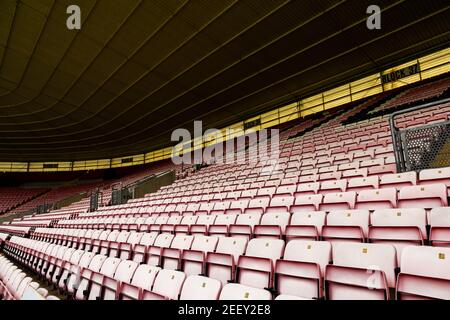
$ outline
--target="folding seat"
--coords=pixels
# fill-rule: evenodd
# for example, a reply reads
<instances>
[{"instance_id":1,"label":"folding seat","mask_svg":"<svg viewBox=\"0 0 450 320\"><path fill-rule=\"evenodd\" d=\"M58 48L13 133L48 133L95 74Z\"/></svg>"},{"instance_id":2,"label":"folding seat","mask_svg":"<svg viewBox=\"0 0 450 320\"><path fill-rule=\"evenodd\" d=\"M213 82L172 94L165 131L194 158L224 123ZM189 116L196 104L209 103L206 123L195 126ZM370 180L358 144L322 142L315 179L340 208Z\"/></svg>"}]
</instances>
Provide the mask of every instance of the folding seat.
<instances>
[{"instance_id":1,"label":"folding seat","mask_svg":"<svg viewBox=\"0 0 450 320\"><path fill-rule=\"evenodd\" d=\"M429 218L429 223L431 227L430 231L430 235L429 239L432 246L441 246L450 247L450 207L443 207L441 208L436 208L432 209Z\"/></svg>"},{"instance_id":2,"label":"folding seat","mask_svg":"<svg viewBox=\"0 0 450 320\"><path fill-rule=\"evenodd\" d=\"M433 299L450 300L450 248L438 247L432 247L422 246L424 247L409 246L404 249L402 254L400 274L398 275L396 293L397 300L429 300Z\"/></svg>"},{"instance_id":3,"label":"folding seat","mask_svg":"<svg viewBox=\"0 0 450 320\"><path fill-rule=\"evenodd\" d=\"M231 200L237 200L240 196L241 198L241 195L242 191L235 191L231 192L228 192L226 195L226 199Z\"/></svg>"},{"instance_id":4,"label":"folding seat","mask_svg":"<svg viewBox=\"0 0 450 320\"><path fill-rule=\"evenodd\" d=\"M337 165L333 166L320 167L318 171L318 174L327 173L331 173L339 171L339 166Z\"/></svg>"},{"instance_id":5,"label":"folding seat","mask_svg":"<svg viewBox=\"0 0 450 320\"><path fill-rule=\"evenodd\" d=\"M230 208L231 202L231 201L224 200L215 204L213 210L221 210L223 211Z\"/></svg>"},{"instance_id":6,"label":"folding seat","mask_svg":"<svg viewBox=\"0 0 450 320\"><path fill-rule=\"evenodd\" d=\"M373 243L387 243L395 246L397 253L397 258L400 259L403 248L409 245L424 245L424 239L427 239L426 222L427 219L425 210L421 209L384 209L382 210L375 210L371 215L371 226L369 229L369 240Z\"/></svg>"},{"instance_id":7,"label":"folding seat","mask_svg":"<svg viewBox=\"0 0 450 320\"><path fill-rule=\"evenodd\" d=\"M217 217L217 215L202 215L198 217L196 224L190 226L190 233L193 235L199 234L203 234L206 235L210 225L214 224L215 221Z\"/></svg>"},{"instance_id":8,"label":"folding seat","mask_svg":"<svg viewBox=\"0 0 450 320\"><path fill-rule=\"evenodd\" d=\"M353 153L353 161L365 161L370 160L374 158L374 151L372 150L370 151L357 151Z\"/></svg>"},{"instance_id":9,"label":"folding seat","mask_svg":"<svg viewBox=\"0 0 450 320\"><path fill-rule=\"evenodd\" d=\"M140 300L176 300L179 298L180 292L186 277L185 273L178 271L161 269L158 273L155 279L153 287L151 291L144 289L140 298Z\"/></svg>"},{"instance_id":10,"label":"folding seat","mask_svg":"<svg viewBox=\"0 0 450 320\"><path fill-rule=\"evenodd\" d=\"M375 210L384 209L388 209L397 207L397 190L394 188L390 188L386 189L364 190L358 192L357 200L355 207L356 209Z\"/></svg>"},{"instance_id":11,"label":"folding seat","mask_svg":"<svg viewBox=\"0 0 450 320\"><path fill-rule=\"evenodd\" d=\"M326 218L326 225L323 226L322 231L322 235L323 239L332 242L333 244L337 242L364 242L368 235L369 223L369 211L363 210L348 210L344 211L331 211Z\"/></svg>"},{"instance_id":12,"label":"folding seat","mask_svg":"<svg viewBox=\"0 0 450 320\"><path fill-rule=\"evenodd\" d=\"M167 221L167 223L160 226L160 232L163 233L174 233L175 231L175 226L179 225L181 222L183 218L184 217L180 215L178 216L171 216Z\"/></svg>"},{"instance_id":13,"label":"folding seat","mask_svg":"<svg viewBox=\"0 0 450 320\"><path fill-rule=\"evenodd\" d=\"M322 202L324 196L320 194L316 194L318 195L295 196L294 204L291 207L291 211L292 213L299 212L303 212L314 211L318 210L319 207Z\"/></svg>"},{"instance_id":14,"label":"folding seat","mask_svg":"<svg viewBox=\"0 0 450 320\"><path fill-rule=\"evenodd\" d=\"M242 213L247 207L248 209L249 201L250 203L250 198L242 198L242 197L237 200L238 201L233 201L230 206L230 209L239 209Z\"/></svg>"},{"instance_id":15,"label":"folding seat","mask_svg":"<svg viewBox=\"0 0 450 320\"><path fill-rule=\"evenodd\" d=\"M117 300L121 284L122 283L130 283L139 265L135 262L127 260L123 260L119 262L113 276L105 274L103 274L102 285L101 283L102 290L99 295L102 300ZM110 267L110 270L114 269ZM111 272L108 273L111 274Z\"/></svg>"},{"instance_id":16,"label":"folding seat","mask_svg":"<svg viewBox=\"0 0 450 320\"><path fill-rule=\"evenodd\" d=\"M107 292L109 300L115 299L115 295L114 286L111 287L111 283L106 282L109 286L108 290L104 290L107 289L103 287L106 278L113 278L119 265L121 262L121 260L117 258L112 258L110 257L105 260L102 265L101 269L98 271L93 271L91 274L88 289L87 300L105 300L103 293Z\"/></svg>"},{"instance_id":17,"label":"folding seat","mask_svg":"<svg viewBox=\"0 0 450 320\"><path fill-rule=\"evenodd\" d=\"M380 176L378 175L389 174L393 174L397 172L397 165L395 164L391 164L387 165L380 165L369 167L369 176L375 175ZM378 160L383 160L383 164L384 163L384 159L380 159Z\"/></svg>"},{"instance_id":18,"label":"folding seat","mask_svg":"<svg viewBox=\"0 0 450 320\"><path fill-rule=\"evenodd\" d=\"M290 213L287 211L281 211L279 212L272 212L264 214L261 219L260 224L254 226L254 230L253 233L255 238L277 238L281 239L285 233L286 226L288 225L291 217Z\"/></svg>"},{"instance_id":19,"label":"folding seat","mask_svg":"<svg viewBox=\"0 0 450 320\"><path fill-rule=\"evenodd\" d=\"M176 235L173 239L172 243L171 243L170 247L161 247L161 267L165 269L175 270L179 270L181 266L181 262L182 252L186 249L190 249L195 236L187 235Z\"/></svg>"},{"instance_id":20,"label":"folding seat","mask_svg":"<svg viewBox=\"0 0 450 320\"><path fill-rule=\"evenodd\" d=\"M76 250L72 248L66 248L66 251L65 249L63 255L61 258L57 258L54 264L53 270L54 269L50 279L47 280L51 281L53 284L57 284L63 272L65 263L66 264L68 264L71 259L72 256Z\"/></svg>"},{"instance_id":21,"label":"folding seat","mask_svg":"<svg viewBox=\"0 0 450 320\"><path fill-rule=\"evenodd\" d=\"M147 265L146 264L142 264L137 267L132 278L131 282L125 281L119 283L118 294L118 300L138 300L141 298L143 289L150 291L152 289L155 279L161 268Z\"/></svg>"},{"instance_id":22,"label":"folding seat","mask_svg":"<svg viewBox=\"0 0 450 320\"><path fill-rule=\"evenodd\" d=\"M251 214L253 213L247 213L238 215L235 224L231 224L229 227L229 234L232 236L244 237L247 239L251 239L255 225L259 224L261 220L262 214L257 213Z\"/></svg>"},{"instance_id":23,"label":"folding seat","mask_svg":"<svg viewBox=\"0 0 450 320\"><path fill-rule=\"evenodd\" d=\"M268 213L276 211L277 212L281 210L279 209L284 209L288 213L289 209L294 202L294 197L290 195L284 194L280 194L282 195L273 195L268 207L266 209L266 213Z\"/></svg>"},{"instance_id":24,"label":"folding seat","mask_svg":"<svg viewBox=\"0 0 450 320\"><path fill-rule=\"evenodd\" d=\"M93 233L93 236L91 248L90 252L91 251L96 254L98 254L100 251L100 243L101 245L102 241L107 240L108 237L111 232L110 230L106 230L101 232L100 233L96 238Z\"/></svg>"},{"instance_id":25,"label":"folding seat","mask_svg":"<svg viewBox=\"0 0 450 320\"><path fill-rule=\"evenodd\" d=\"M275 195L276 194L281 194L279 195L287 194L292 195L295 193L297 186L294 184L284 184L286 185L281 185L277 187Z\"/></svg>"},{"instance_id":26,"label":"folding seat","mask_svg":"<svg viewBox=\"0 0 450 320\"><path fill-rule=\"evenodd\" d=\"M258 196L268 196L272 197L273 193L274 195L276 191L276 187L274 186L270 186L272 187L264 187L258 190L257 195Z\"/></svg>"},{"instance_id":27,"label":"folding seat","mask_svg":"<svg viewBox=\"0 0 450 320\"><path fill-rule=\"evenodd\" d=\"M114 231L111 231L106 239L101 241L99 245L99 249L98 254L108 256L109 251L111 242L115 242L120 233L120 231L116 230L112 230Z\"/></svg>"},{"instance_id":28,"label":"folding seat","mask_svg":"<svg viewBox=\"0 0 450 320\"><path fill-rule=\"evenodd\" d=\"M80 271L78 267L87 267L90 261L89 259L92 259L93 255L92 253L89 253L82 250L77 250L71 254L70 260L63 263L61 267L63 272L55 277L56 282L59 289L64 291L68 291L68 284L70 276ZM83 255L86 255L84 259L84 263L80 262Z\"/></svg>"},{"instance_id":29,"label":"folding seat","mask_svg":"<svg viewBox=\"0 0 450 320\"><path fill-rule=\"evenodd\" d=\"M331 193L325 194L321 204L320 203L318 208L320 211L343 210L354 209L356 201L356 192L343 192L341 193Z\"/></svg>"},{"instance_id":30,"label":"folding seat","mask_svg":"<svg viewBox=\"0 0 450 320\"><path fill-rule=\"evenodd\" d=\"M402 188L406 186L412 186L417 184L417 176L416 172L404 172L406 173L390 174L382 175L380 178L380 188L392 188L394 187L398 189Z\"/></svg>"},{"instance_id":31,"label":"folding seat","mask_svg":"<svg viewBox=\"0 0 450 320\"><path fill-rule=\"evenodd\" d=\"M438 207L443 207L448 206L447 192L447 188L445 184L435 184L431 185L426 185L407 187L401 188L398 197L398 208L419 208L430 209Z\"/></svg>"},{"instance_id":32,"label":"folding seat","mask_svg":"<svg viewBox=\"0 0 450 320\"><path fill-rule=\"evenodd\" d=\"M60 245L55 245L52 247L48 247L52 249L47 249L47 252L43 255L39 264L36 270L41 276L45 276L47 272L49 267L56 258L57 254L61 247Z\"/></svg>"},{"instance_id":33,"label":"folding seat","mask_svg":"<svg viewBox=\"0 0 450 320\"><path fill-rule=\"evenodd\" d=\"M368 169L366 168L360 168L362 169L358 169L346 170L342 172L342 177L345 178L352 178L363 177L367 177L368 175Z\"/></svg>"},{"instance_id":34,"label":"folding seat","mask_svg":"<svg viewBox=\"0 0 450 320\"><path fill-rule=\"evenodd\" d=\"M380 244L338 243L333 245L332 256L333 254L333 264L326 267L325 278L326 298L330 300L390 300L390 288L394 288L396 283L395 272L397 264L395 248L389 245Z\"/></svg>"},{"instance_id":35,"label":"folding seat","mask_svg":"<svg viewBox=\"0 0 450 320\"><path fill-rule=\"evenodd\" d=\"M302 173L298 179L298 182L301 183L310 183L319 181L319 175L304 175ZM294 173L297 174L299 173Z\"/></svg>"},{"instance_id":36,"label":"folding seat","mask_svg":"<svg viewBox=\"0 0 450 320\"><path fill-rule=\"evenodd\" d=\"M168 224L168 221L170 217L168 214L161 213L156 219L154 223L148 226L148 231L151 232L161 232L161 228L163 224L164 225Z\"/></svg>"},{"instance_id":37,"label":"folding seat","mask_svg":"<svg viewBox=\"0 0 450 320\"><path fill-rule=\"evenodd\" d=\"M333 180L323 181L321 184L319 191L320 194L334 193L339 192L345 192L347 188L348 183L346 179L341 179L343 180Z\"/></svg>"},{"instance_id":38,"label":"folding seat","mask_svg":"<svg viewBox=\"0 0 450 320\"><path fill-rule=\"evenodd\" d=\"M147 256L148 248L154 244L157 237L158 237L158 233L154 232L150 233L144 233L137 244L136 243L132 249L132 261L139 263L144 263L146 260ZM161 236L165 236L167 235L163 235Z\"/></svg>"},{"instance_id":39,"label":"folding seat","mask_svg":"<svg viewBox=\"0 0 450 320\"><path fill-rule=\"evenodd\" d=\"M396 171L396 167L394 164L394 172L391 171L392 167L393 166L385 165L385 163L384 158L378 158L376 159L360 161L360 168L368 168L369 170L369 175L372 174L393 173L397 172ZM372 172L373 170L378 171L376 172Z\"/></svg>"},{"instance_id":40,"label":"folding seat","mask_svg":"<svg viewBox=\"0 0 450 320\"><path fill-rule=\"evenodd\" d=\"M239 284L234 283L230 283L225 285L222 290L220 294L219 300L272 300L272 296L270 292L266 290L262 289L255 288Z\"/></svg>"},{"instance_id":41,"label":"folding seat","mask_svg":"<svg viewBox=\"0 0 450 320\"><path fill-rule=\"evenodd\" d=\"M285 241L278 239L251 239L248 244L245 255L241 255L236 266L236 282L245 285L258 288L273 288L273 274L275 261L283 256Z\"/></svg>"},{"instance_id":42,"label":"folding seat","mask_svg":"<svg viewBox=\"0 0 450 320\"><path fill-rule=\"evenodd\" d=\"M221 290L222 286L221 282L215 279L208 278L203 276L192 275L187 277L183 285L180 296L180 300L218 300Z\"/></svg>"},{"instance_id":43,"label":"folding seat","mask_svg":"<svg viewBox=\"0 0 450 320\"><path fill-rule=\"evenodd\" d=\"M284 258L277 260L275 267L275 291L278 293L277 300L297 299L318 299L323 297L323 279L326 265L331 261L331 243L322 241L312 241L292 240L286 246L284 253Z\"/></svg>"},{"instance_id":44,"label":"folding seat","mask_svg":"<svg viewBox=\"0 0 450 320\"><path fill-rule=\"evenodd\" d=\"M242 191L241 196L241 197L248 198L252 198L256 196L257 196L258 190L257 188L250 188L252 189L247 189Z\"/></svg>"},{"instance_id":45,"label":"folding seat","mask_svg":"<svg viewBox=\"0 0 450 320\"><path fill-rule=\"evenodd\" d=\"M209 226L208 233L209 235L224 236L228 236L229 232L229 226L236 223L237 215L233 214L224 214L222 215L218 215L213 224Z\"/></svg>"},{"instance_id":46,"label":"folding seat","mask_svg":"<svg viewBox=\"0 0 450 320\"><path fill-rule=\"evenodd\" d=\"M190 226L196 224L197 220L198 220L199 216L189 215L187 216L183 216L181 221L180 224L174 226L174 233L177 234L188 234L190 229Z\"/></svg>"},{"instance_id":47,"label":"folding seat","mask_svg":"<svg viewBox=\"0 0 450 320\"><path fill-rule=\"evenodd\" d=\"M318 240L322 232L322 228L325 224L326 214L324 211L313 211L311 212L297 212L292 215L291 219L290 224L286 226L285 237L286 235L286 241L289 241L293 239Z\"/></svg>"},{"instance_id":48,"label":"folding seat","mask_svg":"<svg viewBox=\"0 0 450 320\"><path fill-rule=\"evenodd\" d=\"M191 249L183 249L181 257L181 270L187 274L185 275L199 275L204 273L204 266L207 252L213 252L216 248L218 241L218 237L212 236L208 236L198 235L195 236L190 248Z\"/></svg>"},{"instance_id":49,"label":"folding seat","mask_svg":"<svg viewBox=\"0 0 450 320\"><path fill-rule=\"evenodd\" d=\"M378 176L371 176L369 177L363 177L353 178L348 180L347 191L360 191L370 189L378 189L379 187L379 180Z\"/></svg>"},{"instance_id":50,"label":"folding seat","mask_svg":"<svg viewBox=\"0 0 450 320\"><path fill-rule=\"evenodd\" d=\"M445 184L449 190L450 186L450 167L443 167L445 168L428 169L420 171L419 176L419 184L421 185L432 184ZM447 194L450 196L450 193Z\"/></svg>"},{"instance_id":51,"label":"folding seat","mask_svg":"<svg viewBox=\"0 0 450 320\"><path fill-rule=\"evenodd\" d=\"M170 247L175 236L171 234L161 234L156 237L156 238L153 244L147 247L146 258L146 264L148 264L154 266L161 266L161 257L163 248L168 248Z\"/></svg>"},{"instance_id":52,"label":"folding seat","mask_svg":"<svg viewBox=\"0 0 450 320\"><path fill-rule=\"evenodd\" d=\"M96 272L100 272L103 264L106 261L107 257L102 255L94 255L90 261L88 266L82 268L80 273L70 277L69 282L75 291L74 294L75 299L80 300L85 300L88 296L89 292L89 288L92 275ZM76 282L78 277L80 278L78 286ZM68 285L69 293L71 288ZM83 256L81 260L83 262ZM75 284L77 286L75 289Z\"/></svg>"},{"instance_id":53,"label":"folding seat","mask_svg":"<svg viewBox=\"0 0 450 320\"><path fill-rule=\"evenodd\" d=\"M350 170L355 170L359 169L359 162L349 162L351 163L347 163L341 164L339 165L337 170L334 171L342 171L344 172Z\"/></svg>"},{"instance_id":54,"label":"folding seat","mask_svg":"<svg viewBox=\"0 0 450 320\"><path fill-rule=\"evenodd\" d=\"M249 214L256 213L260 213L260 214L264 213L271 200L270 196L255 196L249 203L248 208L244 209L244 213Z\"/></svg>"},{"instance_id":55,"label":"folding seat","mask_svg":"<svg viewBox=\"0 0 450 320\"><path fill-rule=\"evenodd\" d=\"M324 173L319 175L318 181L322 182L322 185L324 181L335 180L340 180L342 177L342 173L341 171L337 171L337 172Z\"/></svg>"},{"instance_id":56,"label":"folding seat","mask_svg":"<svg viewBox=\"0 0 450 320\"><path fill-rule=\"evenodd\" d=\"M208 277L220 280L224 286L227 282L235 279L235 270L236 264L240 255L244 254L246 249L248 240L246 238L238 237L223 237L219 238L215 252L207 252L206 256L205 271L205 275Z\"/></svg>"},{"instance_id":57,"label":"folding seat","mask_svg":"<svg viewBox=\"0 0 450 320\"><path fill-rule=\"evenodd\" d=\"M294 194L295 196L304 195L310 195L317 194L319 189L320 189L320 182L315 182L317 183L306 183L298 184Z\"/></svg>"}]
</instances>

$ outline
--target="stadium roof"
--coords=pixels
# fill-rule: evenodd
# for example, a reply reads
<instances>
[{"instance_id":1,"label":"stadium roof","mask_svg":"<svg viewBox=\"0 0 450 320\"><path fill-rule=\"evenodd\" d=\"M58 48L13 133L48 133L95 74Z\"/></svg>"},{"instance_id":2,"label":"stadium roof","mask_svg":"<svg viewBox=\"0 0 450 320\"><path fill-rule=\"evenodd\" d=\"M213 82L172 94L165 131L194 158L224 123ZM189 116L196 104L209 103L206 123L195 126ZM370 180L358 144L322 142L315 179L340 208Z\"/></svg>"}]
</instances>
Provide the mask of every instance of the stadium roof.
<instances>
[{"instance_id":1,"label":"stadium roof","mask_svg":"<svg viewBox=\"0 0 450 320\"><path fill-rule=\"evenodd\" d=\"M308 1L266 0L199 0L193 1L171 0L59 0L1 0L0 5L0 161L27 161L99 159L146 152L170 145L171 129L181 127L191 128L193 120L204 120L204 128L219 128L286 103L431 52L448 46L450 38L450 14L447 0L408 1L390 0L376 1L383 11L381 30L368 30L366 8L375 1L350 0L312 0ZM80 5L82 26L80 31L66 29L67 5Z\"/></svg>"}]
</instances>

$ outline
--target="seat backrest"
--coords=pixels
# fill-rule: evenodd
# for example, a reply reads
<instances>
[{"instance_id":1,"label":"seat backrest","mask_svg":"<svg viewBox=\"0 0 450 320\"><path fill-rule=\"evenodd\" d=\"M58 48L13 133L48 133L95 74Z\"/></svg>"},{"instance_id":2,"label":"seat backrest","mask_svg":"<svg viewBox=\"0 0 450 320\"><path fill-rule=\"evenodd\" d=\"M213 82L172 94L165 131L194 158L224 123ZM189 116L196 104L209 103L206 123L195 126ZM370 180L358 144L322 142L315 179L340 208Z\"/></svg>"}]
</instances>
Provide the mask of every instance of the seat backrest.
<instances>
[{"instance_id":1,"label":"seat backrest","mask_svg":"<svg viewBox=\"0 0 450 320\"><path fill-rule=\"evenodd\" d=\"M331 243L324 241L311 241L297 240L293 240L288 243L284 251L284 255L283 260L297 261L306 262L317 263L320 267L321 275L323 276L325 269L326 265L330 263L331 259Z\"/></svg>"},{"instance_id":2,"label":"seat backrest","mask_svg":"<svg viewBox=\"0 0 450 320\"><path fill-rule=\"evenodd\" d=\"M343 210L341 211L332 211L327 215L326 220L326 225L333 226L356 226L361 227L365 238L368 234L369 222L369 211L365 210Z\"/></svg>"},{"instance_id":3,"label":"seat backrest","mask_svg":"<svg viewBox=\"0 0 450 320\"><path fill-rule=\"evenodd\" d=\"M259 224L261 220L262 215L260 214L255 213L253 214L242 214L238 215L237 219L235 224L240 225L246 225L253 226Z\"/></svg>"},{"instance_id":4,"label":"seat backrest","mask_svg":"<svg viewBox=\"0 0 450 320\"><path fill-rule=\"evenodd\" d=\"M139 242L139 244L148 246L154 244L156 239L158 235L158 233L154 232L150 232L152 233L144 233L144 234L141 238Z\"/></svg>"},{"instance_id":5,"label":"seat backrest","mask_svg":"<svg viewBox=\"0 0 450 320\"><path fill-rule=\"evenodd\" d=\"M402 251L401 268L401 273L433 278L450 280L450 248L421 246L408 246Z\"/></svg>"},{"instance_id":6,"label":"seat backrest","mask_svg":"<svg viewBox=\"0 0 450 320\"><path fill-rule=\"evenodd\" d=\"M191 249L206 252L213 252L216 248L219 238L214 236L210 236L196 235L192 243Z\"/></svg>"},{"instance_id":7,"label":"seat backrest","mask_svg":"<svg viewBox=\"0 0 450 320\"><path fill-rule=\"evenodd\" d=\"M157 236L153 245L157 247L166 247L166 248L170 247L173 240L175 236L173 234L169 234L165 233Z\"/></svg>"},{"instance_id":8,"label":"seat backrest","mask_svg":"<svg viewBox=\"0 0 450 320\"><path fill-rule=\"evenodd\" d=\"M293 214L289 225L315 226L316 226L318 230L319 233L321 233L322 227L325 223L326 217L326 212L324 211L314 211L308 212L304 211L306 212L297 212Z\"/></svg>"},{"instance_id":9,"label":"seat backrest","mask_svg":"<svg viewBox=\"0 0 450 320\"><path fill-rule=\"evenodd\" d=\"M385 273L387 282L389 287L395 288L396 278L395 270L397 266L396 251L392 245L384 244L357 243L349 242L339 243L333 244L332 252L333 256L333 264L339 266L354 268L359 268L375 270L380 270Z\"/></svg>"},{"instance_id":10,"label":"seat backrest","mask_svg":"<svg viewBox=\"0 0 450 320\"><path fill-rule=\"evenodd\" d=\"M137 268L133 276L131 283L133 285L142 288L146 290L151 290L152 286L153 288L154 281L158 273L161 269L161 268L145 264L140 264Z\"/></svg>"},{"instance_id":11,"label":"seat backrest","mask_svg":"<svg viewBox=\"0 0 450 320\"><path fill-rule=\"evenodd\" d=\"M122 261L121 261L116 270L114 277L118 281L130 283L132 279L135 272L139 265L136 262L128 260L124 260Z\"/></svg>"},{"instance_id":12,"label":"seat backrest","mask_svg":"<svg viewBox=\"0 0 450 320\"><path fill-rule=\"evenodd\" d=\"M437 207L443 207L448 206L447 193L447 188L445 184L432 184L428 185L423 185L419 186L405 187L401 188L398 197L398 207L403 208L422 208L429 209Z\"/></svg>"},{"instance_id":13,"label":"seat backrest","mask_svg":"<svg viewBox=\"0 0 450 320\"><path fill-rule=\"evenodd\" d=\"M278 239L260 239L256 238L250 240L247 247L245 254L247 256L266 258L270 259L274 262L282 256L284 251L285 241Z\"/></svg>"},{"instance_id":14,"label":"seat backrest","mask_svg":"<svg viewBox=\"0 0 450 320\"><path fill-rule=\"evenodd\" d=\"M92 271L96 272L100 272L101 269L107 257L103 255L95 255L92 259L89 264L89 269Z\"/></svg>"},{"instance_id":15,"label":"seat backrest","mask_svg":"<svg viewBox=\"0 0 450 320\"><path fill-rule=\"evenodd\" d=\"M180 296L180 300L218 300L222 285L220 281L218 280L201 276L192 275L187 278L184 283L181 292Z\"/></svg>"},{"instance_id":16,"label":"seat backrest","mask_svg":"<svg viewBox=\"0 0 450 320\"><path fill-rule=\"evenodd\" d=\"M270 292L266 290L245 286L238 284L230 283L226 285L222 289L219 300L271 300L272 296Z\"/></svg>"},{"instance_id":17,"label":"seat backrest","mask_svg":"<svg viewBox=\"0 0 450 320\"><path fill-rule=\"evenodd\" d=\"M192 243L194 239L194 236L190 235L176 235L173 239L172 243L171 243L170 247L174 249L190 249Z\"/></svg>"},{"instance_id":18,"label":"seat backrest","mask_svg":"<svg viewBox=\"0 0 450 320\"><path fill-rule=\"evenodd\" d=\"M152 292L174 300L178 299L179 293L180 295L181 288L185 280L186 276L183 272L171 270L161 269L158 273L155 279L153 287Z\"/></svg>"},{"instance_id":19,"label":"seat backrest","mask_svg":"<svg viewBox=\"0 0 450 320\"><path fill-rule=\"evenodd\" d=\"M216 250L217 253L230 254L234 257L235 262L237 262L239 256L244 254L245 251L247 246L248 241L246 238L240 237L221 237L218 242Z\"/></svg>"},{"instance_id":20,"label":"seat backrest","mask_svg":"<svg viewBox=\"0 0 450 320\"><path fill-rule=\"evenodd\" d=\"M395 226L418 227L422 234L423 239L427 239L426 222L426 211L423 209L385 209L381 210L375 210L371 215L371 225L375 227L391 226Z\"/></svg>"}]
</instances>

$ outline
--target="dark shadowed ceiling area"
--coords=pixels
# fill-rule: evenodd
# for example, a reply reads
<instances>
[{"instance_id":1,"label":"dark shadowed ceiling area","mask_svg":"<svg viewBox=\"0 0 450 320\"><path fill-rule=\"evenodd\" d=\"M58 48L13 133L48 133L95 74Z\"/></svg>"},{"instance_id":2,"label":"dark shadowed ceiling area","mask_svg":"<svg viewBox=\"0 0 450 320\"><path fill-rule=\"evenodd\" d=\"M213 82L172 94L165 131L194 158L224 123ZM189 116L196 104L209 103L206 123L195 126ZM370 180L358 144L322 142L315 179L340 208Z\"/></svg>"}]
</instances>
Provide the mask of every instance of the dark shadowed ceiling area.
<instances>
[{"instance_id":1,"label":"dark shadowed ceiling area","mask_svg":"<svg viewBox=\"0 0 450 320\"><path fill-rule=\"evenodd\" d=\"M205 128L220 128L288 102L323 90L447 46L450 39L450 13L447 0L291 0L0 0L0 161L40 161L100 159L143 153L168 146L172 129L182 127L191 128L194 120L203 120ZM383 9L381 30L369 31L366 26L366 9L371 4L377 4ZM66 29L67 5L80 5L82 24L81 31Z\"/></svg>"}]
</instances>

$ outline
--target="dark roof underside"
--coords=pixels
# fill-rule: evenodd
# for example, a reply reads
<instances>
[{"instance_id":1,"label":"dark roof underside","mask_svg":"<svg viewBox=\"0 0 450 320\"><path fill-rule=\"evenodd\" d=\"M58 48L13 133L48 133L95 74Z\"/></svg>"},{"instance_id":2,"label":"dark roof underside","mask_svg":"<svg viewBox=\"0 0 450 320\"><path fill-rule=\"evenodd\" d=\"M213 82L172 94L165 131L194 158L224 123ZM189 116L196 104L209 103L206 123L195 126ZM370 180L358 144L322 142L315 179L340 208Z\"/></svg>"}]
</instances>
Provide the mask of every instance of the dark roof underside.
<instances>
[{"instance_id":1,"label":"dark roof underside","mask_svg":"<svg viewBox=\"0 0 450 320\"><path fill-rule=\"evenodd\" d=\"M204 127L220 128L298 98L306 96L447 46L449 42L450 16L447 0L408 1L391 0L375 1L382 8L382 30L369 31L366 27L366 8L374 1L356 0L189 0L0 0L0 161L58 161L108 158L143 153L170 145L171 129L181 127L191 128L193 120L204 120ZM77 3L82 9L82 27L79 32L66 29L66 7Z\"/></svg>"}]
</instances>

